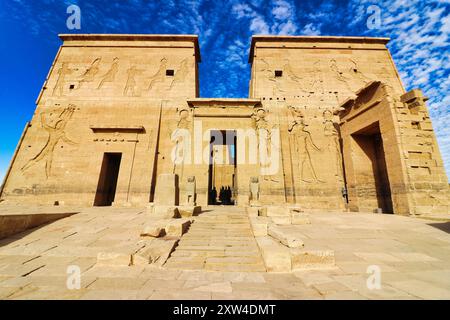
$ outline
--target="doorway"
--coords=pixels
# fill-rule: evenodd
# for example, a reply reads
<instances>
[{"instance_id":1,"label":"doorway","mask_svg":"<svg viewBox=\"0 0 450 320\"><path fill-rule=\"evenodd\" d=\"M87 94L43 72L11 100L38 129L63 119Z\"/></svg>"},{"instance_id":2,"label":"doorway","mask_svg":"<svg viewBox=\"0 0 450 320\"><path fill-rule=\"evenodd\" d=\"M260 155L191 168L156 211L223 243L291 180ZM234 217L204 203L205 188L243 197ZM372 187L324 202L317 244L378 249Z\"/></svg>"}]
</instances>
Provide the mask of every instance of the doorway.
<instances>
[{"instance_id":1,"label":"doorway","mask_svg":"<svg viewBox=\"0 0 450 320\"><path fill-rule=\"evenodd\" d=\"M208 205L234 205L236 202L237 183L236 156L236 146L237 139L235 130L212 130L210 136L210 151L208 179Z\"/></svg>"},{"instance_id":2,"label":"doorway","mask_svg":"<svg viewBox=\"0 0 450 320\"><path fill-rule=\"evenodd\" d=\"M376 210L381 209L383 213L393 213L393 206L392 202L389 178L386 163L383 142L378 122L361 130L352 136L356 143L354 153L354 164L356 169L357 178L360 189L359 201L364 207Z\"/></svg>"},{"instance_id":3,"label":"doorway","mask_svg":"<svg viewBox=\"0 0 450 320\"><path fill-rule=\"evenodd\" d=\"M114 201L116 190L118 177L122 155L121 153L105 153L103 159L94 203L94 206L111 206Z\"/></svg>"}]
</instances>

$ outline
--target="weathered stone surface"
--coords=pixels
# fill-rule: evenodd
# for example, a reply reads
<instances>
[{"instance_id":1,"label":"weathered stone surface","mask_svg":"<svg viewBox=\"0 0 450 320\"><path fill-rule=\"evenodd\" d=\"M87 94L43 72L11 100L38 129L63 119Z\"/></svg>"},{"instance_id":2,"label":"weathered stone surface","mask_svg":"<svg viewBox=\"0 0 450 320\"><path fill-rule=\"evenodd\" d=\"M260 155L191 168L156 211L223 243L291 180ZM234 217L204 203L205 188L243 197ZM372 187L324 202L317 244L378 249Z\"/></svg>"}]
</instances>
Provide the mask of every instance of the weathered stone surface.
<instances>
[{"instance_id":1,"label":"weathered stone surface","mask_svg":"<svg viewBox=\"0 0 450 320\"><path fill-rule=\"evenodd\" d=\"M268 272L291 272L291 255L289 249L277 241L270 237L266 236L267 237L256 237L257 242L261 252L264 262L266 268Z\"/></svg>"},{"instance_id":2,"label":"weathered stone surface","mask_svg":"<svg viewBox=\"0 0 450 320\"><path fill-rule=\"evenodd\" d=\"M154 237L156 238L164 236L166 233L166 229L165 231L166 226L170 221L170 219L159 219L157 220L151 221L146 224L141 232L141 236L145 236Z\"/></svg>"},{"instance_id":3,"label":"weathered stone surface","mask_svg":"<svg viewBox=\"0 0 450 320\"><path fill-rule=\"evenodd\" d=\"M64 212L42 213L17 214L8 214L0 212L0 239L10 236L15 234L38 226L47 223L63 218L68 217L76 213L77 212Z\"/></svg>"},{"instance_id":4,"label":"weathered stone surface","mask_svg":"<svg viewBox=\"0 0 450 320\"><path fill-rule=\"evenodd\" d=\"M152 217L162 219L178 218L181 216L176 206L155 205L152 205L148 207L147 211Z\"/></svg>"},{"instance_id":5,"label":"weathered stone surface","mask_svg":"<svg viewBox=\"0 0 450 320\"><path fill-rule=\"evenodd\" d=\"M167 222L166 226L165 227L165 234L168 236L175 236L180 237L185 233L186 233L191 223L191 220L185 218L182 218L178 219L173 219Z\"/></svg>"},{"instance_id":6,"label":"weathered stone surface","mask_svg":"<svg viewBox=\"0 0 450 320\"><path fill-rule=\"evenodd\" d=\"M294 225L298 225L311 224L311 222L308 215L307 215L303 213L292 213L291 218L291 224Z\"/></svg>"},{"instance_id":7,"label":"weathered stone surface","mask_svg":"<svg viewBox=\"0 0 450 320\"><path fill-rule=\"evenodd\" d=\"M282 244L290 248L295 248L302 247L305 245L304 244L301 238L295 233L290 230L286 229L284 229L280 226L272 223L268 225L268 235L278 241Z\"/></svg>"},{"instance_id":8,"label":"weathered stone surface","mask_svg":"<svg viewBox=\"0 0 450 320\"><path fill-rule=\"evenodd\" d=\"M311 269L317 269L335 267L335 260L334 251L328 250L322 250L324 251L316 250L290 249L292 259L292 270Z\"/></svg>"},{"instance_id":9,"label":"weathered stone surface","mask_svg":"<svg viewBox=\"0 0 450 320\"><path fill-rule=\"evenodd\" d=\"M201 210L201 206L189 205L185 205L181 206L178 206L177 209L181 217L185 218L187 217L196 216L201 213L202 209Z\"/></svg>"},{"instance_id":10,"label":"weathered stone surface","mask_svg":"<svg viewBox=\"0 0 450 320\"><path fill-rule=\"evenodd\" d=\"M178 242L178 240L172 239L155 239L148 242L147 241L144 247L135 253L132 257L132 265L144 265L153 264L158 266L162 266L167 260L171 253L172 253Z\"/></svg>"},{"instance_id":11,"label":"weathered stone surface","mask_svg":"<svg viewBox=\"0 0 450 320\"><path fill-rule=\"evenodd\" d=\"M250 217L250 220L254 236L257 237L267 236L267 229L269 221L269 219L265 217Z\"/></svg>"},{"instance_id":12,"label":"weathered stone surface","mask_svg":"<svg viewBox=\"0 0 450 320\"><path fill-rule=\"evenodd\" d=\"M131 253L119 252L101 252L97 254L97 265L101 265L114 266L114 265L121 266L127 266L131 265Z\"/></svg>"}]
</instances>

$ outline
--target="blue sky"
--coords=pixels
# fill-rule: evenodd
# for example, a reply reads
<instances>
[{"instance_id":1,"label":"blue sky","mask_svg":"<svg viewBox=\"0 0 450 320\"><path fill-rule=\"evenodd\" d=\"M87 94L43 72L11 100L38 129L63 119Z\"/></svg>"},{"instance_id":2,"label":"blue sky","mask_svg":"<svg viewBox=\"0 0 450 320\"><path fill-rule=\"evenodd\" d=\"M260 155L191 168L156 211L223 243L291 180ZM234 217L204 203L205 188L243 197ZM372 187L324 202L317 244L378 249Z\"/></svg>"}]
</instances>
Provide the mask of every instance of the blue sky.
<instances>
[{"instance_id":1,"label":"blue sky","mask_svg":"<svg viewBox=\"0 0 450 320\"><path fill-rule=\"evenodd\" d=\"M122 33L199 34L202 60L200 67L200 96L205 97L247 97L250 72L247 60L251 34L373 36L391 37L390 49L406 89L421 88L430 99L428 103L431 116L448 174L450 176L450 67L449 59L450 1L412 0L369 1L361 0L338 1L326 0L260 0L246 1L134 0L101 1L88 0L0 0L0 91L1 111L0 179L2 179L26 121L32 118L37 96L60 44L57 34L74 32L66 28L67 7L73 3L81 8L81 29L76 33ZM380 24L374 29L369 29L367 24L372 12L367 12L370 5L376 5L380 13Z\"/></svg>"}]
</instances>

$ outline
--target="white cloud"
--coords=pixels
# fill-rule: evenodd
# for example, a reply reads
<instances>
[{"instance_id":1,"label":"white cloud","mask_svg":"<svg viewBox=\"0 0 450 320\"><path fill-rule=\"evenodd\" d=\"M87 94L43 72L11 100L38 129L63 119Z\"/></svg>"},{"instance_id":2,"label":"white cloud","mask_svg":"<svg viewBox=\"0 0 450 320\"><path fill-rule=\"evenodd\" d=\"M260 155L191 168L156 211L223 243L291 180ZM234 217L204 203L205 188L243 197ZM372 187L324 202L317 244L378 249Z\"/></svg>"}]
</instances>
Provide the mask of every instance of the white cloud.
<instances>
[{"instance_id":1,"label":"white cloud","mask_svg":"<svg viewBox=\"0 0 450 320\"><path fill-rule=\"evenodd\" d=\"M256 16L256 17L252 19L250 25L249 29L254 33L252 34L269 34L269 27L268 25L262 17L258 16Z\"/></svg>"},{"instance_id":2,"label":"white cloud","mask_svg":"<svg viewBox=\"0 0 450 320\"><path fill-rule=\"evenodd\" d=\"M308 35L306 36L315 35L320 35L320 30L315 26L311 23L305 25L301 32L303 36L304 35Z\"/></svg>"}]
</instances>

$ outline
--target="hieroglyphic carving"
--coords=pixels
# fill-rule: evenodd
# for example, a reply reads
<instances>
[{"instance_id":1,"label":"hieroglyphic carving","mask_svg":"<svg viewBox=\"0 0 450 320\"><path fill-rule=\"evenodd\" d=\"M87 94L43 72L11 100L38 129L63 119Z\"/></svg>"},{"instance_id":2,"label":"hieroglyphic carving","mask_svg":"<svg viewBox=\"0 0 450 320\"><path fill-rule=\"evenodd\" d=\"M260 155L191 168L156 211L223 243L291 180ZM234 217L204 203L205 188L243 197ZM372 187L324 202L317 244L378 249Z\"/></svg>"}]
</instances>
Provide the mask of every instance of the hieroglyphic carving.
<instances>
[{"instance_id":1,"label":"hieroglyphic carving","mask_svg":"<svg viewBox=\"0 0 450 320\"><path fill-rule=\"evenodd\" d=\"M94 60L89 67L83 74L81 77L81 79L79 82L78 88L81 88L82 84L88 82L93 82L95 78L99 71L99 66L101 59L100 57L95 59Z\"/></svg>"},{"instance_id":2,"label":"hieroglyphic carving","mask_svg":"<svg viewBox=\"0 0 450 320\"><path fill-rule=\"evenodd\" d=\"M323 112L324 124L324 134L328 140L327 147L330 153L335 154L336 164L336 170L335 175L342 179L343 173L343 169L341 149L339 137L339 133L333 121L333 112L327 109Z\"/></svg>"},{"instance_id":3,"label":"hieroglyphic carving","mask_svg":"<svg viewBox=\"0 0 450 320\"><path fill-rule=\"evenodd\" d=\"M139 94L137 91L136 81L135 79L136 75L142 72L144 70L137 69L135 66L131 66L127 71L127 79L125 87L123 93L124 96L138 96Z\"/></svg>"},{"instance_id":4,"label":"hieroglyphic carving","mask_svg":"<svg viewBox=\"0 0 450 320\"><path fill-rule=\"evenodd\" d=\"M170 85L169 89L171 89L175 83L184 81L190 70L188 62L188 61L187 57L186 59L183 59L180 64L180 67L175 74L173 79Z\"/></svg>"},{"instance_id":5,"label":"hieroglyphic carving","mask_svg":"<svg viewBox=\"0 0 450 320\"><path fill-rule=\"evenodd\" d=\"M57 70L58 78L54 87L52 95L53 94L54 96L57 92L59 96L63 95L63 91L65 83L65 77L68 75L72 74L76 69L69 69L67 65L67 63L63 62L61 67Z\"/></svg>"},{"instance_id":6,"label":"hieroglyphic carving","mask_svg":"<svg viewBox=\"0 0 450 320\"><path fill-rule=\"evenodd\" d=\"M165 78L165 74L167 67L167 60L165 57L160 60L160 65L158 71L150 78L150 82L147 90L150 91L156 83L159 83L164 82Z\"/></svg>"},{"instance_id":7,"label":"hieroglyphic carving","mask_svg":"<svg viewBox=\"0 0 450 320\"><path fill-rule=\"evenodd\" d=\"M311 157L311 153L313 149L318 151L322 150L313 142L310 131L306 130L306 125L302 117L298 120L294 120L290 125L288 130L293 138L293 143L295 152L298 156L299 161L299 165L300 179L306 182L324 182L319 179L316 173ZM311 175L313 180L307 179L305 174L308 170Z\"/></svg>"},{"instance_id":8,"label":"hieroglyphic carving","mask_svg":"<svg viewBox=\"0 0 450 320\"><path fill-rule=\"evenodd\" d=\"M118 58L114 58L110 68L103 76L97 88L97 89L101 89L105 82L113 82L118 71L119 65L119 60Z\"/></svg>"},{"instance_id":9,"label":"hieroglyphic carving","mask_svg":"<svg viewBox=\"0 0 450 320\"><path fill-rule=\"evenodd\" d=\"M65 131L66 126L75 111L75 105L69 105L68 107L62 110L55 120L51 118L54 112L45 112L41 113L41 124L44 130L48 132L48 137L46 142L42 149L21 168L23 172L32 166L42 161L45 161L45 173L47 178L50 176L53 156L54 149L59 142L61 140L68 144L73 145L78 144L67 138Z\"/></svg>"}]
</instances>

